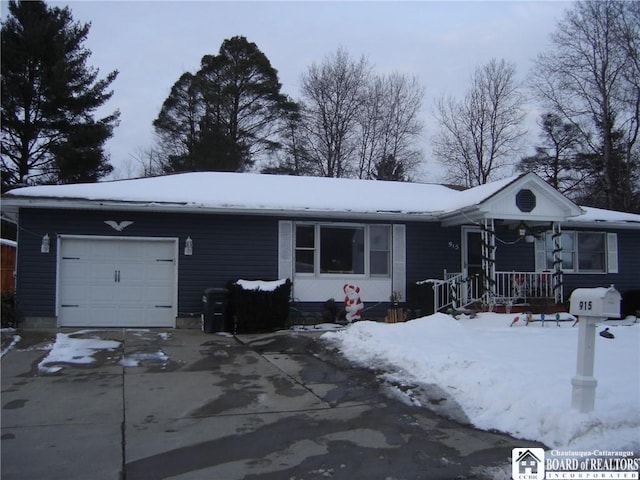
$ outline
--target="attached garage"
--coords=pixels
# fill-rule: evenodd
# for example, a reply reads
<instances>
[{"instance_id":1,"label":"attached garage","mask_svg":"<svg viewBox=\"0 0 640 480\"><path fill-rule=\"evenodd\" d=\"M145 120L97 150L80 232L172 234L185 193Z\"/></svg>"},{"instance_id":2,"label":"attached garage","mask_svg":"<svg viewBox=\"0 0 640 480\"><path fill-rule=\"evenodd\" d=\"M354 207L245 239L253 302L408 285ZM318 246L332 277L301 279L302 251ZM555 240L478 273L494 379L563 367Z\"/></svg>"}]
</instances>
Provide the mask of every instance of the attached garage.
<instances>
[{"instance_id":1,"label":"attached garage","mask_svg":"<svg viewBox=\"0 0 640 480\"><path fill-rule=\"evenodd\" d=\"M136 238L131 237L60 236L58 252L58 282L57 306L58 324L62 327L174 327L177 310L177 239Z\"/></svg>"}]
</instances>

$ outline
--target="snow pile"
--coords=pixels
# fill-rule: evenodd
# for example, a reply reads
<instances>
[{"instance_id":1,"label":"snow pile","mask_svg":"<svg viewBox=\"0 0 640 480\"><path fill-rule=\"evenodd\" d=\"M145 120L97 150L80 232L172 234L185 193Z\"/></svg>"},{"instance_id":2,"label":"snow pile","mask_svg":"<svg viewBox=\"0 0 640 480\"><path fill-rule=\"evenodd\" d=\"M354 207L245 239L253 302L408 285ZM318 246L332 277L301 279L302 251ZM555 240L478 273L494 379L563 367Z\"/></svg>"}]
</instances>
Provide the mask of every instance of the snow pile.
<instances>
[{"instance_id":1,"label":"snow pile","mask_svg":"<svg viewBox=\"0 0 640 480\"><path fill-rule=\"evenodd\" d=\"M62 370L62 364L72 364L89 365L96 362L95 355L102 351L113 351L121 348L121 341L107 340L96 338L75 338L80 336L84 337L98 335L100 331L88 330L82 330L68 334L58 333L53 344L47 346L50 350L47 356L39 363L38 368L41 373L56 373ZM109 359L124 367L137 367L143 364L159 364L166 365L170 358L160 349L152 352L132 352L122 356L119 361L113 357ZM154 337L164 340L170 339L170 333L166 332L157 333L142 329L131 329L132 334L141 338Z\"/></svg>"},{"instance_id":2,"label":"snow pile","mask_svg":"<svg viewBox=\"0 0 640 480\"><path fill-rule=\"evenodd\" d=\"M16 330L12 328L1 328L2 336L2 346L0 349L0 359L7 353L21 340L21 336L16 334Z\"/></svg>"},{"instance_id":3,"label":"snow pile","mask_svg":"<svg viewBox=\"0 0 640 480\"><path fill-rule=\"evenodd\" d=\"M290 328L291 331L296 332L324 332L342 330L345 326L339 324L333 323L318 323L320 324L304 325L295 325Z\"/></svg>"},{"instance_id":4,"label":"snow pile","mask_svg":"<svg viewBox=\"0 0 640 480\"><path fill-rule=\"evenodd\" d=\"M547 322L544 327L538 322L526 326L522 321L510 327L514 315L484 313L473 319L464 318L458 321L442 313L404 323L392 324L359 322L342 331L325 333L321 338L336 345L350 360L373 369L385 370L398 382L437 385L459 405L472 424L483 429L498 429L519 438L539 441L551 448L640 450L640 324L609 326L616 339L610 340L597 336L594 375L598 381L595 410L589 414L581 414L571 409L571 379L576 372L578 327L572 328L572 322Z\"/></svg>"},{"instance_id":5,"label":"snow pile","mask_svg":"<svg viewBox=\"0 0 640 480\"><path fill-rule=\"evenodd\" d=\"M107 340L92 338L73 338L72 335L76 335L83 332L76 332L72 334L57 333L55 341L46 357L39 363L38 368L41 373L55 373L60 371L63 367L55 364L83 364L87 365L95 362L94 356L98 351L103 350L113 351L119 348L121 344L119 341Z\"/></svg>"},{"instance_id":6,"label":"snow pile","mask_svg":"<svg viewBox=\"0 0 640 480\"><path fill-rule=\"evenodd\" d=\"M155 352L137 352L127 355L123 356L119 363L122 367L137 367L143 364L149 364L147 363L155 364L160 363L164 365L168 362L169 358L162 350L159 350Z\"/></svg>"},{"instance_id":7,"label":"snow pile","mask_svg":"<svg viewBox=\"0 0 640 480\"><path fill-rule=\"evenodd\" d=\"M252 281L240 279L235 283L239 286L244 290L251 291L275 291L279 287L286 283L287 279L282 279L274 281L266 281L258 280Z\"/></svg>"}]
</instances>

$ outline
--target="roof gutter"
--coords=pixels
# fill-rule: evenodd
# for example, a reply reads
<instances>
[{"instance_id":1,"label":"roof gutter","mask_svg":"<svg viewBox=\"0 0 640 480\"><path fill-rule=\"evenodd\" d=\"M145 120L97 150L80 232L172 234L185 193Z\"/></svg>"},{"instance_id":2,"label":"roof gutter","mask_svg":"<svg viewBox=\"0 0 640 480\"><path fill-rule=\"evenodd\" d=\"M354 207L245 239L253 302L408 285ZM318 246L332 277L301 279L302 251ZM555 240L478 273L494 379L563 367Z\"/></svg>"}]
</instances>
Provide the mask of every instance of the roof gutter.
<instances>
[{"instance_id":1,"label":"roof gutter","mask_svg":"<svg viewBox=\"0 0 640 480\"><path fill-rule=\"evenodd\" d=\"M433 222L439 221L439 212L420 212L378 211L374 212L351 210L291 209L267 207L263 208L235 206L231 205L214 207L184 202L146 202L102 200L95 199L55 199L43 197L32 197L26 198L4 197L2 204L2 214L9 219L13 218L17 219L19 208L37 208L87 210L103 210L149 212L162 212L233 215L261 215L297 218L316 218L367 219L391 221L406 220Z\"/></svg>"},{"instance_id":2,"label":"roof gutter","mask_svg":"<svg viewBox=\"0 0 640 480\"><path fill-rule=\"evenodd\" d=\"M561 224L564 229L569 228L575 228L596 227L601 230L603 227L621 229L634 229L636 230L640 229L640 222L629 221L603 220L567 220Z\"/></svg>"}]
</instances>

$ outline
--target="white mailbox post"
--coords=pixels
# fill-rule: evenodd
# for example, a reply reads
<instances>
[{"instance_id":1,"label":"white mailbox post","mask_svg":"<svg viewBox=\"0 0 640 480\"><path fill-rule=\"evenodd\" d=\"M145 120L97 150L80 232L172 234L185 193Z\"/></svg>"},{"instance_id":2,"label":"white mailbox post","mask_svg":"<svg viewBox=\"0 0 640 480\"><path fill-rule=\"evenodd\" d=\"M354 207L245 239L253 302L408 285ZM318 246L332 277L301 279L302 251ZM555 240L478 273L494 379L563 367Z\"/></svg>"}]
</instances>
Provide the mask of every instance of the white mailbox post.
<instances>
[{"instance_id":1,"label":"white mailbox post","mask_svg":"<svg viewBox=\"0 0 640 480\"><path fill-rule=\"evenodd\" d=\"M621 295L612 285L611 287L581 288L574 290L570 298L570 313L579 316L578 350L576 375L572 379L572 407L583 413L591 412L594 408L595 394L597 380L593 377L594 365L596 323L613 317L620 318L620 309Z\"/></svg>"}]
</instances>

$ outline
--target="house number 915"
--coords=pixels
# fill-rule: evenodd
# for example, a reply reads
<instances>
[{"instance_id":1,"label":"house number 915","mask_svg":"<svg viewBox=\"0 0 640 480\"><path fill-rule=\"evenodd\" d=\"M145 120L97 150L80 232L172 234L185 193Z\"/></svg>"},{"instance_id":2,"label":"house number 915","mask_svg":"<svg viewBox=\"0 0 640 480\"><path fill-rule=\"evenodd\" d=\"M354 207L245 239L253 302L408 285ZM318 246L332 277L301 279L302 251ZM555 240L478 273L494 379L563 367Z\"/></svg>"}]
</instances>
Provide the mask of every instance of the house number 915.
<instances>
[{"instance_id":1,"label":"house number 915","mask_svg":"<svg viewBox=\"0 0 640 480\"><path fill-rule=\"evenodd\" d=\"M593 302L591 301L580 301L579 304L579 310L587 311L591 311L593 307Z\"/></svg>"}]
</instances>

